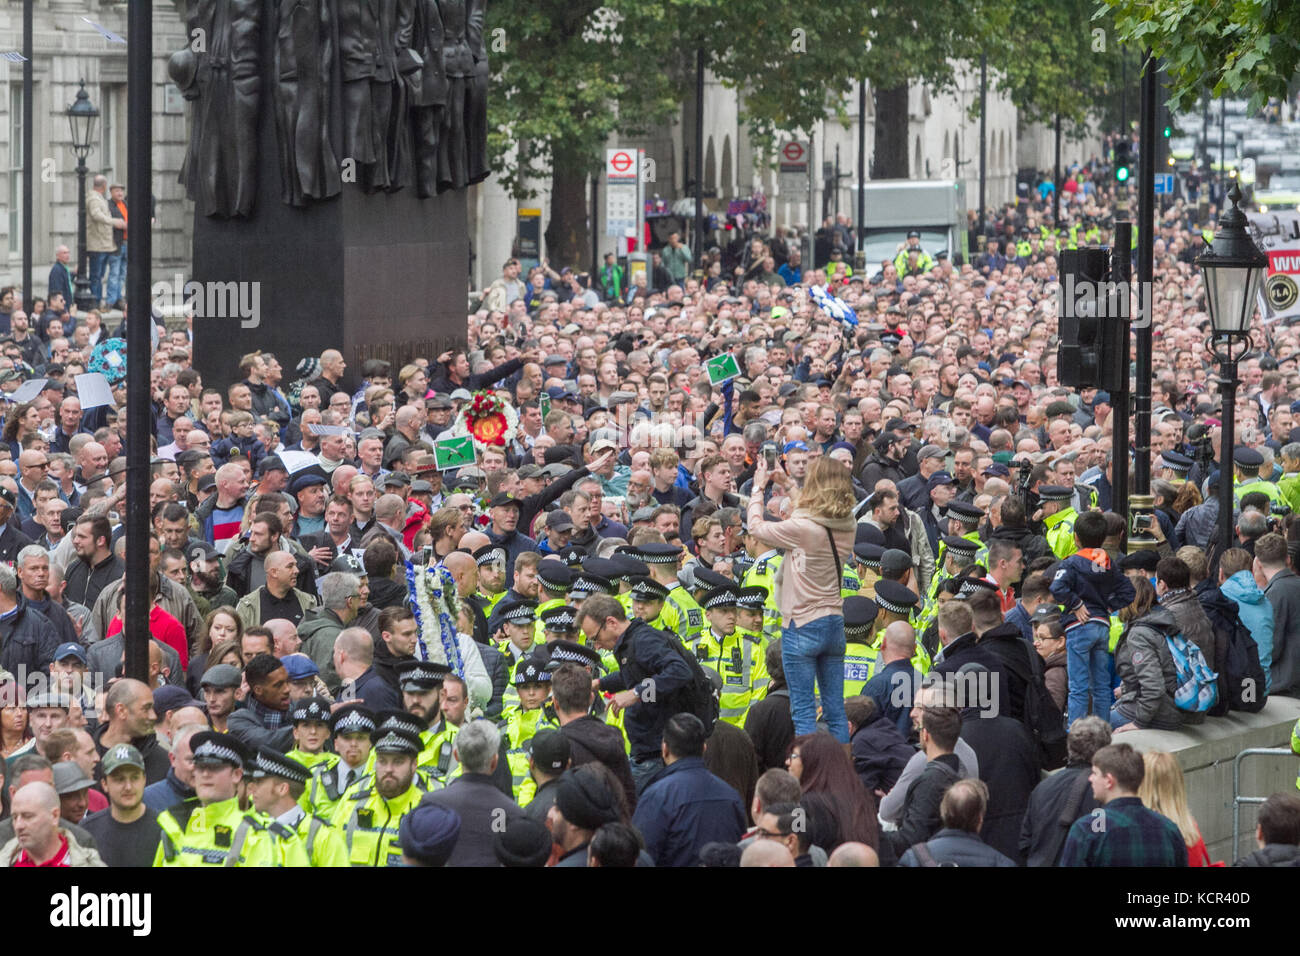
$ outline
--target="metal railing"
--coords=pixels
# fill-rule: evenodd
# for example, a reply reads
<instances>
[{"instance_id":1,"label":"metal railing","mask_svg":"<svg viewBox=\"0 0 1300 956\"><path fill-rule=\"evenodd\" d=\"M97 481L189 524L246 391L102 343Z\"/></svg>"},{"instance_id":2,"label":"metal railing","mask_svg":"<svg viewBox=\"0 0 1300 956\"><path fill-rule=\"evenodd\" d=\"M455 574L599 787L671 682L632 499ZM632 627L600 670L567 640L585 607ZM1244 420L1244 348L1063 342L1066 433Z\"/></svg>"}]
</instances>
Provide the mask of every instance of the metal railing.
<instances>
[{"instance_id":1,"label":"metal railing","mask_svg":"<svg viewBox=\"0 0 1300 956\"><path fill-rule=\"evenodd\" d=\"M1237 754L1233 764L1233 846L1232 859L1233 863L1240 858L1239 850L1240 838L1240 809L1243 804L1260 805L1268 798L1264 796L1241 796L1241 765L1244 758L1252 756L1282 756L1295 760L1295 755L1290 748L1248 748Z\"/></svg>"}]
</instances>

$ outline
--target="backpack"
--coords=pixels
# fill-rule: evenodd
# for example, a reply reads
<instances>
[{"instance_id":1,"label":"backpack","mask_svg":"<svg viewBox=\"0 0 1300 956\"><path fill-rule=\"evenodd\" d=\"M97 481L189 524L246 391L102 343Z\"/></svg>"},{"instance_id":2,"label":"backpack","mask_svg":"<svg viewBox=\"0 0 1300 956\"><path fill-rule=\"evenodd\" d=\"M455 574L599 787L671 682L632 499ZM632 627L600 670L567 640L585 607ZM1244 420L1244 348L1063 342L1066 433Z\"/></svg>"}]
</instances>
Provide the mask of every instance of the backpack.
<instances>
[{"instance_id":1,"label":"backpack","mask_svg":"<svg viewBox=\"0 0 1300 956\"><path fill-rule=\"evenodd\" d=\"M703 668L693 653L689 652L676 634L660 631L691 672L692 678L687 684L671 693L665 702L673 713L689 712L701 719L707 734L711 734L714 726L720 715L721 678L712 670ZM635 660L635 637L628 656ZM625 671L631 672L640 668L623 667Z\"/></svg>"},{"instance_id":2,"label":"backpack","mask_svg":"<svg viewBox=\"0 0 1300 956\"><path fill-rule=\"evenodd\" d=\"M1226 702L1226 709L1252 713L1261 711L1267 701L1266 682L1257 644L1246 625L1237 616L1234 626L1227 632L1227 649L1220 675L1221 692L1224 699L1220 703L1220 707ZM1221 631L1219 640L1224 640Z\"/></svg>"},{"instance_id":3,"label":"backpack","mask_svg":"<svg viewBox=\"0 0 1300 956\"><path fill-rule=\"evenodd\" d=\"M1174 692L1174 702L1178 710L1195 713L1206 713L1218 702L1218 675L1210 669L1199 647L1179 633L1165 636L1175 667L1176 686Z\"/></svg>"},{"instance_id":4,"label":"backpack","mask_svg":"<svg viewBox=\"0 0 1300 956\"><path fill-rule=\"evenodd\" d=\"M1043 677L1041 659L1035 652L1027 670L1014 661L1007 660L1008 669L1025 683L1025 693L1023 722L1035 741L1040 765L1043 770L1054 770L1065 765L1067 753L1066 743L1068 735L1063 716L1048 693Z\"/></svg>"}]
</instances>

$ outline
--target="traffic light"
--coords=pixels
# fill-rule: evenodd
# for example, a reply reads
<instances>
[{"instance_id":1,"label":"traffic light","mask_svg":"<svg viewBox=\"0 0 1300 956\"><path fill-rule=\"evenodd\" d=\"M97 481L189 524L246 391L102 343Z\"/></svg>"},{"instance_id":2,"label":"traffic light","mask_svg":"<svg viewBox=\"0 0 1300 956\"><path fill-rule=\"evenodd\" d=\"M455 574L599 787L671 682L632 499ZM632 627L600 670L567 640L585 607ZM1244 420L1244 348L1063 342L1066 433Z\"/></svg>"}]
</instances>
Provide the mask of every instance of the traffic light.
<instances>
[{"instance_id":1,"label":"traffic light","mask_svg":"<svg viewBox=\"0 0 1300 956\"><path fill-rule=\"evenodd\" d=\"M1073 250L1062 250L1060 254L1060 276L1058 377L1061 385L1074 388L1099 387L1118 391L1127 381L1127 326L1121 316L1117 298L1111 294L1108 284L1110 253L1109 248L1084 248Z\"/></svg>"},{"instance_id":2,"label":"traffic light","mask_svg":"<svg viewBox=\"0 0 1300 956\"><path fill-rule=\"evenodd\" d=\"M1126 138L1116 143L1114 150L1114 174L1116 182L1125 183L1129 180L1132 170L1132 151L1131 144Z\"/></svg>"}]
</instances>

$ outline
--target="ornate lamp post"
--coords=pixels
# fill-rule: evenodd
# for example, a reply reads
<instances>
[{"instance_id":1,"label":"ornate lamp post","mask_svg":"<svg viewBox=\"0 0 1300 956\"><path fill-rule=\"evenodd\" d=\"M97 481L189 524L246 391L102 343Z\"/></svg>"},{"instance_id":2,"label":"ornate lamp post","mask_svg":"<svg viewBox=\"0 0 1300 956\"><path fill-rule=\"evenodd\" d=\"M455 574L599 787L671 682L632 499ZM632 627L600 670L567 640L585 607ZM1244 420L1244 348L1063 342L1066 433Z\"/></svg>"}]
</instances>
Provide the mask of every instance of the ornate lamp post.
<instances>
[{"instance_id":1,"label":"ornate lamp post","mask_svg":"<svg viewBox=\"0 0 1300 956\"><path fill-rule=\"evenodd\" d=\"M1213 353L1221 368L1220 388L1222 399L1222 434L1220 444L1218 538L1222 550L1231 545L1233 528L1233 455L1235 443L1235 410L1238 360L1249 347L1249 326L1255 310L1256 297L1267 263L1267 257L1256 247L1247 230L1247 218L1240 208L1241 191L1235 180L1228 195L1229 204L1220 220L1212 244L1195 262L1203 276L1212 331L1206 343L1207 350Z\"/></svg>"},{"instance_id":2,"label":"ornate lamp post","mask_svg":"<svg viewBox=\"0 0 1300 956\"><path fill-rule=\"evenodd\" d=\"M100 114L90 101L83 79L77 92L75 100L66 110L71 132L72 149L79 163L75 170L78 177L78 261L74 293L75 304L79 310L87 310L94 307L88 272L88 258L86 232L86 198L85 181L88 170L86 160L92 148L95 127Z\"/></svg>"}]
</instances>

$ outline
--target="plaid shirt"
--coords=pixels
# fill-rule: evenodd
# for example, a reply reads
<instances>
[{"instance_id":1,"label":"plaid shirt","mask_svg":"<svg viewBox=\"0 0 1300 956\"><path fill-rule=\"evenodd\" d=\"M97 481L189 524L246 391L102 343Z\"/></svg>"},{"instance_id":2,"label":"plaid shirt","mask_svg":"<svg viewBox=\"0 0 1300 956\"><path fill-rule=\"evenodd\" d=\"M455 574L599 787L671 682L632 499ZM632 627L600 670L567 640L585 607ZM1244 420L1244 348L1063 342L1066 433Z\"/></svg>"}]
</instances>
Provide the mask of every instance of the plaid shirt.
<instances>
[{"instance_id":1,"label":"plaid shirt","mask_svg":"<svg viewBox=\"0 0 1300 956\"><path fill-rule=\"evenodd\" d=\"M279 729L286 723L287 711L279 711L266 707L250 695L248 703L265 728L272 730Z\"/></svg>"},{"instance_id":2,"label":"plaid shirt","mask_svg":"<svg viewBox=\"0 0 1300 956\"><path fill-rule=\"evenodd\" d=\"M1115 798L1104 806L1081 818L1072 825L1063 849L1059 865L1065 867L1185 867L1189 864L1187 848L1178 827L1167 818L1146 808L1138 797Z\"/></svg>"}]
</instances>

